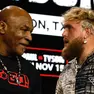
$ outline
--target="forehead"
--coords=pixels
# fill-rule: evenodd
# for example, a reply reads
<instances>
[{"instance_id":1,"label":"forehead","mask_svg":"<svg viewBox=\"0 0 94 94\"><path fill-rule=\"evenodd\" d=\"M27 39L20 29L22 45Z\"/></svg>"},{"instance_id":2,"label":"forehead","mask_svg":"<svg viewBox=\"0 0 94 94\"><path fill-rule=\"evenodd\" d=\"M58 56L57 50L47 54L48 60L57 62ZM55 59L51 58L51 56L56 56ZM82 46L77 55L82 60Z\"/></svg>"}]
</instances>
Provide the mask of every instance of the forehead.
<instances>
[{"instance_id":1,"label":"forehead","mask_svg":"<svg viewBox=\"0 0 94 94\"><path fill-rule=\"evenodd\" d=\"M68 25L75 26L80 26L82 24L80 22L76 21L64 21L64 25Z\"/></svg>"},{"instance_id":2,"label":"forehead","mask_svg":"<svg viewBox=\"0 0 94 94\"><path fill-rule=\"evenodd\" d=\"M8 22L12 25L19 26L26 26L30 28L33 28L33 23L31 18L29 17L21 16L17 17L15 16L11 16Z\"/></svg>"},{"instance_id":3,"label":"forehead","mask_svg":"<svg viewBox=\"0 0 94 94\"><path fill-rule=\"evenodd\" d=\"M83 32L79 32L82 31L82 27L81 22L73 21L65 21L64 24L64 29L68 29L67 30L70 35L76 35L77 36Z\"/></svg>"}]
</instances>

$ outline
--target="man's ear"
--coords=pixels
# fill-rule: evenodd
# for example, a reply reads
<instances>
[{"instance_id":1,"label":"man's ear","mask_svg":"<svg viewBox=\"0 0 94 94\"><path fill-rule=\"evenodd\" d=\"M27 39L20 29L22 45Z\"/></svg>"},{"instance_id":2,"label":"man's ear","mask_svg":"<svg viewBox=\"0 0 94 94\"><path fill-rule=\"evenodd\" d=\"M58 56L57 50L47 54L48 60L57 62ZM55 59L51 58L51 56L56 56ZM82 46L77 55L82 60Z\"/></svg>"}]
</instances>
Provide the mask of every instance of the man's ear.
<instances>
[{"instance_id":1,"label":"man's ear","mask_svg":"<svg viewBox=\"0 0 94 94\"><path fill-rule=\"evenodd\" d=\"M87 39L92 33L90 28L86 28L85 31L85 35Z\"/></svg>"},{"instance_id":2,"label":"man's ear","mask_svg":"<svg viewBox=\"0 0 94 94\"><path fill-rule=\"evenodd\" d=\"M4 34L5 33L7 29L7 25L4 21L0 21L0 34Z\"/></svg>"}]
</instances>

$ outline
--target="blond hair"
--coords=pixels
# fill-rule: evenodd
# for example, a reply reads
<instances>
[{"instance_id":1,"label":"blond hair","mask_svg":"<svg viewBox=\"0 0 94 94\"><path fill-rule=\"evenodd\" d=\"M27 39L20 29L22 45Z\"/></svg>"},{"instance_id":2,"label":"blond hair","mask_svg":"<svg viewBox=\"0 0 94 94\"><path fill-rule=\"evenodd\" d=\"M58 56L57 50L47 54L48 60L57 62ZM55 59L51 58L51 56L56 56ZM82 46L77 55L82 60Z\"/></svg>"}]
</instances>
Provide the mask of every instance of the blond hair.
<instances>
[{"instance_id":1,"label":"blond hair","mask_svg":"<svg viewBox=\"0 0 94 94\"><path fill-rule=\"evenodd\" d=\"M63 16L65 21L73 21L82 22L82 27L85 28L90 28L94 30L94 11L89 9L82 8L78 7L73 7L71 8L62 15Z\"/></svg>"}]
</instances>

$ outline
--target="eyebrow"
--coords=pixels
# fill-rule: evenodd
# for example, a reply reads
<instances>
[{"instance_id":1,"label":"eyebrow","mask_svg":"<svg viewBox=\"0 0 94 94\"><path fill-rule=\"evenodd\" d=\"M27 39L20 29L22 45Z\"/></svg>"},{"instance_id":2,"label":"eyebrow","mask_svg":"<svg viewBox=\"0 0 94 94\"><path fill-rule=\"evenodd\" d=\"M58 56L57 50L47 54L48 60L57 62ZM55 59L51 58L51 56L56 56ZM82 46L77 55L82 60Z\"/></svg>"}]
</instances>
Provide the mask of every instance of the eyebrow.
<instances>
[{"instance_id":1,"label":"eyebrow","mask_svg":"<svg viewBox=\"0 0 94 94\"><path fill-rule=\"evenodd\" d=\"M71 28L73 27L69 24L65 24L67 25L63 25L64 30L66 28Z\"/></svg>"},{"instance_id":2,"label":"eyebrow","mask_svg":"<svg viewBox=\"0 0 94 94\"><path fill-rule=\"evenodd\" d=\"M20 27L26 29L30 31L33 31L34 28L32 27L31 29L29 26L25 25L22 27Z\"/></svg>"}]
</instances>

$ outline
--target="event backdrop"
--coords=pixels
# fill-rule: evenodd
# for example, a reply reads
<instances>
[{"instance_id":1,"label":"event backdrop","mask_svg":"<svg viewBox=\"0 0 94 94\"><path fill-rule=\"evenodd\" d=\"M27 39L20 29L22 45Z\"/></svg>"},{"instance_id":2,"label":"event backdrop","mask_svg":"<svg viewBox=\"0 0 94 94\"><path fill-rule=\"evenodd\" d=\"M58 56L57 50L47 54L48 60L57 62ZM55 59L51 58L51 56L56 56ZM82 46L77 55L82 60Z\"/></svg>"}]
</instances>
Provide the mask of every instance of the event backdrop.
<instances>
[{"instance_id":1,"label":"event backdrop","mask_svg":"<svg viewBox=\"0 0 94 94\"><path fill-rule=\"evenodd\" d=\"M67 10L72 7L79 6L77 7L82 7L92 9L94 9L94 0L2 0L0 3L0 9L8 5L15 5L19 6L23 8L29 12L33 19L34 29L32 35L33 39L31 43L30 41L30 46L28 47L27 48L26 52L22 55L25 59L29 60L32 65L40 72L40 75L42 79L42 93L45 94L55 94L55 89L57 80L59 76L59 75L62 71L67 62L65 61L61 55L61 51L63 47L63 39L62 35L63 31L63 24L60 22L63 22L63 17L60 16Z\"/></svg>"}]
</instances>

